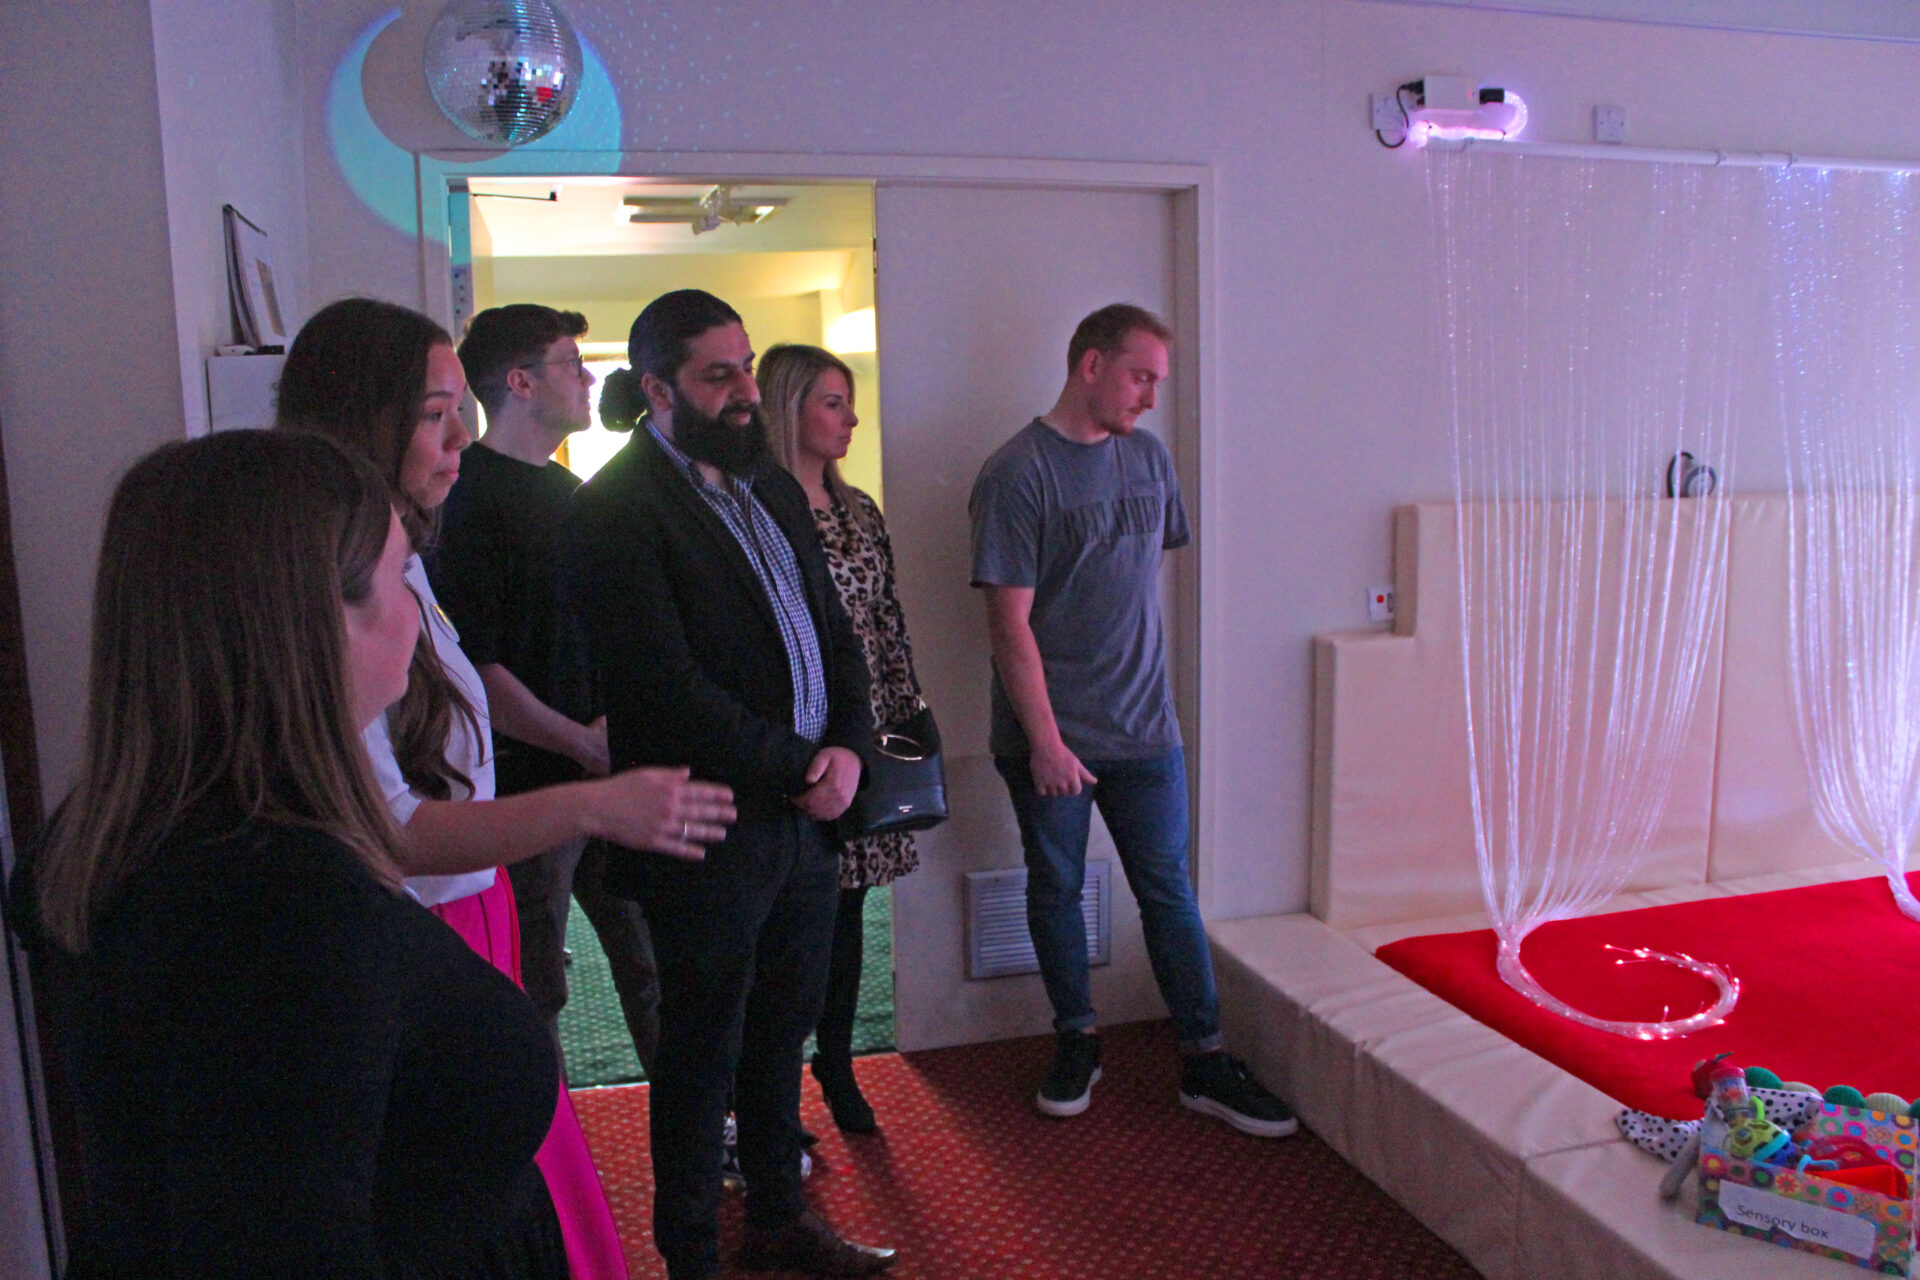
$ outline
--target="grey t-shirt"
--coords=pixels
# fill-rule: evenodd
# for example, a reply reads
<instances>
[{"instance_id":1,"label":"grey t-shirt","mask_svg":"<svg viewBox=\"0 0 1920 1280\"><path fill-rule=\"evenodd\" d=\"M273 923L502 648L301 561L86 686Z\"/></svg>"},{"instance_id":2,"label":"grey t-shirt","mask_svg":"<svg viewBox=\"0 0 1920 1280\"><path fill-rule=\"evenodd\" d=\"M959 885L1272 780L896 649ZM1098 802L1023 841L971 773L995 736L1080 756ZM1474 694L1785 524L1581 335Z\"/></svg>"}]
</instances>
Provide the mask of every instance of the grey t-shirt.
<instances>
[{"instance_id":1,"label":"grey t-shirt","mask_svg":"<svg viewBox=\"0 0 1920 1280\"><path fill-rule=\"evenodd\" d=\"M1142 758L1170 751L1181 743L1166 667L1157 578L1163 551L1187 545L1190 533L1170 455L1158 438L1142 430L1089 445L1074 443L1036 419L990 456L976 480L969 503L972 526L972 586L1033 587L1035 594L1029 621L1040 651L1051 706L1065 745L1083 760ZM991 751L1004 756L1029 755L1029 745L997 671L992 681Z\"/></svg>"}]
</instances>

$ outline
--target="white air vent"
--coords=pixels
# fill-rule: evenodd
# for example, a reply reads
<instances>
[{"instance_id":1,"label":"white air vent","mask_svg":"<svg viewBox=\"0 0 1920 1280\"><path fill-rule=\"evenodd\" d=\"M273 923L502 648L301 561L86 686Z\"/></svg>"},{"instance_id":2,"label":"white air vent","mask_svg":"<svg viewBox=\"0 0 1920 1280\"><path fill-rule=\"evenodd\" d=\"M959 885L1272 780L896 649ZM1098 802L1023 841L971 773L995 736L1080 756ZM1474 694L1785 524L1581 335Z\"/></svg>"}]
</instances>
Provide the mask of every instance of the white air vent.
<instances>
[{"instance_id":1,"label":"white air vent","mask_svg":"<svg viewBox=\"0 0 1920 1280\"><path fill-rule=\"evenodd\" d=\"M981 979L1039 971L1026 917L1026 868L967 873L969 979ZM1091 966L1110 964L1112 859L1087 862L1081 904Z\"/></svg>"}]
</instances>

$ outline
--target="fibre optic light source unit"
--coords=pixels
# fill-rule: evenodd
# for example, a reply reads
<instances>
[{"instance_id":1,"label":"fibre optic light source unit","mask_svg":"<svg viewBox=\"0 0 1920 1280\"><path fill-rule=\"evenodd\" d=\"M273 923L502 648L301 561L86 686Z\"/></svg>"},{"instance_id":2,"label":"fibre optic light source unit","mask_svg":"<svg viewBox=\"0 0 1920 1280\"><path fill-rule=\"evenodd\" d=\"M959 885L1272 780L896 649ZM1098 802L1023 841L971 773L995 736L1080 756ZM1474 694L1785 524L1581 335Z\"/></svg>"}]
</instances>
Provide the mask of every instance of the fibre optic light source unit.
<instances>
[{"instance_id":1,"label":"fibre optic light source unit","mask_svg":"<svg viewBox=\"0 0 1920 1280\"><path fill-rule=\"evenodd\" d=\"M1406 142L1419 149L1430 141L1475 139L1504 140L1516 138L1527 125L1527 106L1515 92L1494 86L1479 86L1467 77L1431 75L1401 86L1396 96L1406 118Z\"/></svg>"}]
</instances>

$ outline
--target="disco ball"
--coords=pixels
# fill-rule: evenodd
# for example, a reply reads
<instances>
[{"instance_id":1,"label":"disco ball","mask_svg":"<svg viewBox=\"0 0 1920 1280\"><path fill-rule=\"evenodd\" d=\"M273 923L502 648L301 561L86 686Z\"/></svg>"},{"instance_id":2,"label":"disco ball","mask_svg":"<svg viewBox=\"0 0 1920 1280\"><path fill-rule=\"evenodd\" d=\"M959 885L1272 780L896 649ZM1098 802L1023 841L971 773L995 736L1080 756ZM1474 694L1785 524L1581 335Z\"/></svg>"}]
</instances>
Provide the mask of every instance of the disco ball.
<instances>
[{"instance_id":1,"label":"disco ball","mask_svg":"<svg viewBox=\"0 0 1920 1280\"><path fill-rule=\"evenodd\" d=\"M440 108L464 133L486 142L515 146L546 136L566 115L576 96L582 60L579 44L569 23L547 0L450 0L429 31L423 64L431 93Z\"/></svg>"}]
</instances>

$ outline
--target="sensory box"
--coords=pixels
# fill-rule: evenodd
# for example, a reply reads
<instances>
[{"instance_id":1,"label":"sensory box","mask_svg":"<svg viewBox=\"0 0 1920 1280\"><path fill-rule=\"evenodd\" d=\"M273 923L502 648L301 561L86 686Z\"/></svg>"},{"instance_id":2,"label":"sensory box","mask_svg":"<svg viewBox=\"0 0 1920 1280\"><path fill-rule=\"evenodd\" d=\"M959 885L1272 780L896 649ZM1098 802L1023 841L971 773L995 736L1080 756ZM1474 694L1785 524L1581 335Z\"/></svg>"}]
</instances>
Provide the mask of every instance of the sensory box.
<instances>
[{"instance_id":1,"label":"sensory box","mask_svg":"<svg viewBox=\"0 0 1920 1280\"><path fill-rule=\"evenodd\" d=\"M1913 1258L1916 1150L1920 1148L1920 1127L1912 1117L1826 1103L1811 1121L1811 1136L1851 1136L1865 1141L1908 1176L1909 1196L1898 1199L1824 1178L1816 1171L1798 1172L1793 1169L1746 1160L1703 1143L1700 1155L1700 1197L1696 1222L1847 1262L1880 1274L1907 1276Z\"/></svg>"}]
</instances>

